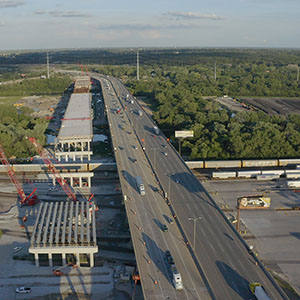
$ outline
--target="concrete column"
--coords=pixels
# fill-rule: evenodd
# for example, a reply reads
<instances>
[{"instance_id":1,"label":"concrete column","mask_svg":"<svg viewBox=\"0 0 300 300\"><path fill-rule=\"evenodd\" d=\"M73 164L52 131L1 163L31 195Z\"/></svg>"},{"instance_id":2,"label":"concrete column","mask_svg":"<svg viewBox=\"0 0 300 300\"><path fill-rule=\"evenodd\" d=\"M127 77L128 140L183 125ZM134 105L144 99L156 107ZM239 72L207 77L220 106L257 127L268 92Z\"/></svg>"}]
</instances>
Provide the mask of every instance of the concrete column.
<instances>
[{"instance_id":1,"label":"concrete column","mask_svg":"<svg viewBox=\"0 0 300 300\"><path fill-rule=\"evenodd\" d=\"M94 265L94 255L92 252L90 255L90 267L93 267Z\"/></svg>"},{"instance_id":2,"label":"concrete column","mask_svg":"<svg viewBox=\"0 0 300 300\"><path fill-rule=\"evenodd\" d=\"M66 253L62 253L62 264L63 266L66 265Z\"/></svg>"},{"instance_id":3,"label":"concrete column","mask_svg":"<svg viewBox=\"0 0 300 300\"><path fill-rule=\"evenodd\" d=\"M80 266L80 258L79 253L75 253L76 260L76 264L79 268Z\"/></svg>"},{"instance_id":4,"label":"concrete column","mask_svg":"<svg viewBox=\"0 0 300 300\"><path fill-rule=\"evenodd\" d=\"M83 154L80 155L81 162L83 162Z\"/></svg>"},{"instance_id":5,"label":"concrete column","mask_svg":"<svg viewBox=\"0 0 300 300\"><path fill-rule=\"evenodd\" d=\"M81 151L84 151L84 143L85 142L81 141Z\"/></svg>"},{"instance_id":6,"label":"concrete column","mask_svg":"<svg viewBox=\"0 0 300 300\"><path fill-rule=\"evenodd\" d=\"M74 154L73 157L73 161L76 161L76 154Z\"/></svg>"},{"instance_id":7,"label":"concrete column","mask_svg":"<svg viewBox=\"0 0 300 300\"><path fill-rule=\"evenodd\" d=\"M53 267L53 264L52 253L48 253L49 265L49 267Z\"/></svg>"},{"instance_id":8,"label":"concrete column","mask_svg":"<svg viewBox=\"0 0 300 300\"><path fill-rule=\"evenodd\" d=\"M77 151L77 142L75 141L74 143L75 151Z\"/></svg>"},{"instance_id":9,"label":"concrete column","mask_svg":"<svg viewBox=\"0 0 300 300\"><path fill-rule=\"evenodd\" d=\"M36 252L35 254L34 252L35 262L36 267L39 267L39 256Z\"/></svg>"},{"instance_id":10,"label":"concrete column","mask_svg":"<svg viewBox=\"0 0 300 300\"><path fill-rule=\"evenodd\" d=\"M87 145L88 147L88 151L90 151L90 142L88 140Z\"/></svg>"},{"instance_id":11,"label":"concrete column","mask_svg":"<svg viewBox=\"0 0 300 300\"><path fill-rule=\"evenodd\" d=\"M90 189L91 185L91 177L88 177L88 186Z\"/></svg>"},{"instance_id":12,"label":"concrete column","mask_svg":"<svg viewBox=\"0 0 300 300\"><path fill-rule=\"evenodd\" d=\"M82 177L80 175L79 180L79 187L82 188Z\"/></svg>"},{"instance_id":13,"label":"concrete column","mask_svg":"<svg viewBox=\"0 0 300 300\"><path fill-rule=\"evenodd\" d=\"M53 177L53 185L55 186L56 185L56 181L54 175Z\"/></svg>"},{"instance_id":14,"label":"concrete column","mask_svg":"<svg viewBox=\"0 0 300 300\"><path fill-rule=\"evenodd\" d=\"M73 177L71 175L70 180L70 186L73 187Z\"/></svg>"},{"instance_id":15,"label":"concrete column","mask_svg":"<svg viewBox=\"0 0 300 300\"><path fill-rule=\"evenodd\" d=\"M68 162L68 154L66 154L65 157L65 161Z\"/></svg>"}]
</instances>

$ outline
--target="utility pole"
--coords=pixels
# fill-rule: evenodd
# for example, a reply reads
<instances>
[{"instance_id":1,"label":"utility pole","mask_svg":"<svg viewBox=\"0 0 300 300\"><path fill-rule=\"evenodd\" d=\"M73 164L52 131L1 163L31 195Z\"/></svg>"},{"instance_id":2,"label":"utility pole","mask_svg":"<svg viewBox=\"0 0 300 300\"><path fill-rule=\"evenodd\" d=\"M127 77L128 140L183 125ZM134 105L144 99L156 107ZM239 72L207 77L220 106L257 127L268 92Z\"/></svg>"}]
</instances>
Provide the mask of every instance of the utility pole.
<instances>
[{"instance_id":1,"label":"utility pole","mask_svg":"<svg viewBox=\"0 0 300 300\"><path fill-rule=\"evenodd\" d=\"M216 62L215 60L214 71L214 81L216 81Z\"/></svg>"},{"instance_id":2,"label":"utility pole","mask_svg":"<svg viewBox=\"0 0 300 300\"><path fill-rule=\"evenodd\" d=\"M189 221L193 221L194 226L193 233L193 243L194 251L196 251L195 243L196 241L196 222L197 220L201 220L202 218L200 217L196 217L198 218L188 218Z\"/></svg>"},{"instance_id":3,"label":"utility pole","mask_svg":"<svg viewBox=\"0 0 300 300\"><path fill-rule=\"evenodd\" d=\"M241 201L239 197L237 200L237 218L236 229L239 233L240 218L240 201Z\"/></svg>"},{"instance_id":4,"label":"utility pole","mask_svg":"<svg viewBox=\"0 0 300 300\"><path fill-rule=\"evenodd\" d=\"M47 77L49 80L50 76L49 63L49 55L47 51Z\"/></svg>"},{"instance_id":5,"label":"utility pole","mask_svg":"<svg viewBox=\"0 0 300 300\"><path fill-rule=\"evenodd\" d=\"M137 49L137 79L139 82L139 49Z\"/></svg>"}]
</instances>

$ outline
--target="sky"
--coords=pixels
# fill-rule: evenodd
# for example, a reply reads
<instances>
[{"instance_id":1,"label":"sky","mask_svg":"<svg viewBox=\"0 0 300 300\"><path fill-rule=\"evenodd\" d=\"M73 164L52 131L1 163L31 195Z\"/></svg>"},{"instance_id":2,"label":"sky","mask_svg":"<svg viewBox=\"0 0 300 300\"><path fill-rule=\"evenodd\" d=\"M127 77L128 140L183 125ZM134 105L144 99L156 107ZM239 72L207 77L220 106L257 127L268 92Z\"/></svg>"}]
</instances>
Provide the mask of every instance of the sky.
<instances>
[{"instance_id":1,"label":"sky","mask_svg":"<svg viewBox=\"0 0 300 300\"><path fill-rule=\"evenodd\" d=\"M140 47L277 47L300 48L300 0L134 0L7 0L0 0L0 50L41 49L80 48Z\"/></svg>"}]
</instances>

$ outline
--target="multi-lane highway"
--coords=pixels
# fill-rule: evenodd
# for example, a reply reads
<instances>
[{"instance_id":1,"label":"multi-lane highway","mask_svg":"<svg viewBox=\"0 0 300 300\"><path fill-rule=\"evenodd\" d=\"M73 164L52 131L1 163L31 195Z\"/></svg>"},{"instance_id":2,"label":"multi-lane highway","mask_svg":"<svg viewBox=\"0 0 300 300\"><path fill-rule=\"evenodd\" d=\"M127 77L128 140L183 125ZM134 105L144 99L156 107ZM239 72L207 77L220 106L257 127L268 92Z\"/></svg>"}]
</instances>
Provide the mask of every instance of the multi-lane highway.
<instances>
[{"instance_id":1,"label":"multi-lane highway","mask_svg":"<svg viewBox=\"0 0 300 300\"><path fill-rule=\"evenodd\" d=\"M106 79L100 78L102 86L117 164L123 182L122 186L123 194L127 196L126 208L145 297L151 299L183 299L183 295L186 299L253 299L254 297L249 288L249 282L261 282L271 299L288 299L285 295L271 279L259 262L249 253L245 245L207 194L199 181L193 175L175 150L167 141L162 133L156 134L153 129L154 123L145 112L140 116L138 112L141 108L131 95L127 100L128 92L121 82L113 78ZM179 294L173 287L164 262L164 252L168 248L173 255L177 266L183 277L184 290ZM137 191L135 178L138 174L143 178L146 190L146 196L141 196ZM176 223L168 224L169 232L162 232L161 226L167 222L174 212L176 216ZM159 193L154 191L161 188L169 201L165 201ZM193 262L190 252L195 254ZM121 113L116 113L119 108ZM152 169L148 166L151 162ZM188 241L189 245L184 244Z\"/></svg>"},{"instance_id":2,"label":"multi-lane highway","mask_svg":"<svg viewBox=\"0 0 300 300\"><path fill-rule=\"evenodd\" d=\"M203 282L186 245L175 223L171 221L172 217L170 210L166 202L162 196L158 191L160 188L152 171L148 161L128 118L119 101L110 82L105 80L101 79L103 92L115 155L117 163L131 234L145 298L148 299L212 299L206 286ZM184 289L178 292L173 285L165 254L165 250L170 250L178 270L181 274L183 281ZM136 184L136 176L141 176L145 186L145 195L141 195ZM169 231L163 231L163 225L167 225Z\"/></svg>"}]
</instances>

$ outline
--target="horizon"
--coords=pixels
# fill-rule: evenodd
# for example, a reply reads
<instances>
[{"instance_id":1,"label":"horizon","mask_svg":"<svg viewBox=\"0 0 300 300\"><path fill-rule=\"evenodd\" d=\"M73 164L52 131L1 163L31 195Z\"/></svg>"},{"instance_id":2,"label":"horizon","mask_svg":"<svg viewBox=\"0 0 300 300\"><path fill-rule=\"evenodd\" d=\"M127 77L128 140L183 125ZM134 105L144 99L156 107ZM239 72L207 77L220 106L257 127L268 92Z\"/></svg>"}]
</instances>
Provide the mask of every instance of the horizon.
<instances>
[{"instance_id":1,"label":"horizon","mask_svg":"<svg viewBox=\"0 0 300 300\"><path fill-rule=\"evenodd\" d=\"M221 0L202 1L190 0L183 1L157 0L147 3L136 0L125 3L119 0L110 3L94 0L87 1L79 0L67 0L62 3L57 0L42 2L35 0L0 0L1 19L0 24L1 42L0 51L47 49L116 48L174 48L184 48L188 45L193 48L300 48L299 31L300 23L298 15L300 4L297 0L287 0L283 2L279 0L229 0L225 2Z\"/></svg>"}]
</instances>

